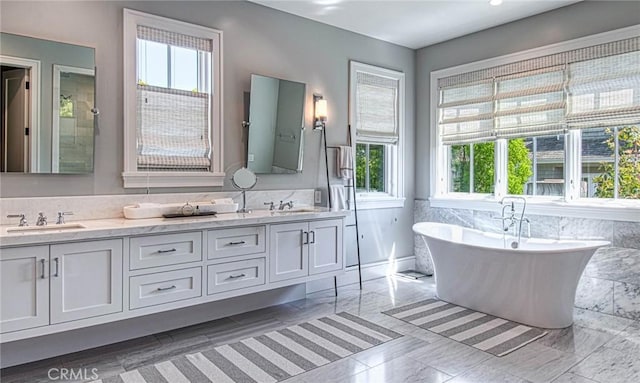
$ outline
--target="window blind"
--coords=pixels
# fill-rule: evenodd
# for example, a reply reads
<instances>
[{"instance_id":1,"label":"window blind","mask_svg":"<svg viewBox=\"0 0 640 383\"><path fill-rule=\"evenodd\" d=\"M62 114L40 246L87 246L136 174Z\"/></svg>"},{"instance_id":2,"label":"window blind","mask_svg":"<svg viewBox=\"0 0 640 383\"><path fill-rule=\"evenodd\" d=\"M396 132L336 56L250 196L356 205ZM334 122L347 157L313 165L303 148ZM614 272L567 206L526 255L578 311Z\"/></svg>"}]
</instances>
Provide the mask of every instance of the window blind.
<instances>
[{"instance_id":1,"label":"window blind","mask_svg":"<svg viewBox=\"0 0 640 383\"><path fill-rule=\"evenodd\" d=\"M599 126L615 126L640 123L640 36L612 42L460 74L438 79L439 92L438 119L441 140L445 144L458 144L502 138L528 137L542 135L558 134L568 129Z\"/></svg>"},{"instance_id":2,"label":"window blind","mask_svg":"<svg viewBox=\"0 0 640 383\"><path fill-rule=\"evenodd\" d=\"M399 110L399 80L368 73L357 71L356 76L356 133L358 142L381 143L389 143L394 144L398 142Z\"/></svg>"},{"instance_id":3,"label":"window blind","mask_svg":"<svg viewBox=\"0 0 640 383\"><path fill-rule=\"evenodd\" d=\"M207 93L146 85L139 82L137 89L137 164L138 170L165 171L209 171L211 167L210 113L211 95ZM207 52L212 52L212 44L210 40L138 25L137 30L138 39ZM195 64L192 71L199 71Z\"/></svg>"},{"instance_id":4,"label":"window blind","mask_svg":"<svg viewBox=\"0 0 640 383\"><path fill-rule=\"evenodd\" d=\"M137 133L138 163L138 168L148 170L182 170L207 171L210 167L210 151L211 145L209 137L209 94L140 85L138 85L138 129Z\"/></svg>"}]
</instances>

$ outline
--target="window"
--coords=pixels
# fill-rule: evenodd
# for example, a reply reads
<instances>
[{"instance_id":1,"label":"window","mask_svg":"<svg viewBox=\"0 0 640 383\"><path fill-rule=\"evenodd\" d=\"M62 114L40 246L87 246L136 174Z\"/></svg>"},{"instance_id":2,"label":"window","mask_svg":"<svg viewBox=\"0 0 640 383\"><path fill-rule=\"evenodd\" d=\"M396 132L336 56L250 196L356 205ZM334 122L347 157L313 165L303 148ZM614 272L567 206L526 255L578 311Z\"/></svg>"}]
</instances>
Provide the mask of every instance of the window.
<instances>
[{"instance_id":1,"label":"window","mask_svg":"<svg viewBox=\"0 0 640 383\"><path fill-rule=\"evenodd\" d=\"M123 175L126 187L169 187L222 185L224 178L222 164L221 59L221 32L212 29L124 9L124 26L125 50L124 54L125 168Z\"/></svg>"},{"instance_id":2,"label":"window","mask_svg":"<svg viewBox=\"0 0 640 383\"><path fill-rule=\"evenodd\" d=\"M623 31L591 38L598 44L588 43L589 39L568 44L573 50L563 50L560 44L542 55L529 52L489 60L500 64L471 64L432 73L433 98L437 103L433 115L438 128L434 133L432 197L476 195L472 198L500 199L503 195L528 195L565 201L595 199L640 200L640 39L637 26Z\"/></svg>"},{"instance_id":3,"label":"window","mask_svg":"<svg viewBox=\"0 0 640 383\"><path fill-rule=\"evenodd\" d=\"M359 202L359 208L392 207L403 207L401 155L404 124L404 73L381 68L351 61L350 66L350 125L355 128L356 156L356 191Z\"/></svg>"}]
</instances>

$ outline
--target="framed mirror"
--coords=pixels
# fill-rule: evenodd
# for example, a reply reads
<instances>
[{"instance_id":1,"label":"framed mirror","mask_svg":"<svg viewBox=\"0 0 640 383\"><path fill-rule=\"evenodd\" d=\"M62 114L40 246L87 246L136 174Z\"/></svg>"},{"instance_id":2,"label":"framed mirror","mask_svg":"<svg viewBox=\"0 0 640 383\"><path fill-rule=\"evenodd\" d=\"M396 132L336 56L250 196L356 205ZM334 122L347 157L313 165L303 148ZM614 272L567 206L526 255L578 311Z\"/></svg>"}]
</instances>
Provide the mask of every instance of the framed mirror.
<instances>
[{"instance_id":1,"label":"framed mirror","mask_svg":"<svg viewBox=\"0 0 640 383\"><path fill-rule=\"evenodd\" d=\"M303 146L304 112L306 85L302 83L253 74L251 78L251 87L249 113L249 126L247 160L247 168L258 174L279 174L296 173L302 171Z\"/></svg>"},{"instance_id":2,"label":"framed mirror","mask_svg":"<svg viewBox=\"0 0 640 383\"><path fill-rule=\"evenodd\" d=\"M0 71L2 75L2 87L0 99L1 126L0 131L0 172L84 174L94 172L94 133L97 110L95 106L95 52L93 48L1 32L0 37Z\"/></svg>"}]
</instances>

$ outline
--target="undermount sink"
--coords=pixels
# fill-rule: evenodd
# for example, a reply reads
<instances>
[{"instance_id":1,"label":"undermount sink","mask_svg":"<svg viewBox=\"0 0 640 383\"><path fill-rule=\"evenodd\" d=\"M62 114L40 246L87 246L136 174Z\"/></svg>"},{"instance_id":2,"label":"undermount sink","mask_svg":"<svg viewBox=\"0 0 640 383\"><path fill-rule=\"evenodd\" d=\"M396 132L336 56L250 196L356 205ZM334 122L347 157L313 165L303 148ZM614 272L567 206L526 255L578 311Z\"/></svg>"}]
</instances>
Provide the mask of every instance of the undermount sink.
<instances>
[{"instance_id":1,"label":"undermount sink","mask_svg":"<svg viewBox=\"0 0 640 383\"><path fill-rule=\"evenodd\" d=\"M67 223L63 224L55 224L43 226L22 226L6 228L8 233L15 232L34 232L55 231L64 230L79 229L83 229L87 227L79 223Z\"/></svg>"},{"instance_id":2,"label":"undermount sink","mask_svg":"<svg viewBox=\"0 0 640 383\"><path fill-rule=\"evenodd\" d=\"M295 208L295 207L291 209L277 210L271 211L279 214L286 213L295 213L310 212L314 212L318 211L315 208L311 207L307 207Z\"/></svg>"}]
</instances>

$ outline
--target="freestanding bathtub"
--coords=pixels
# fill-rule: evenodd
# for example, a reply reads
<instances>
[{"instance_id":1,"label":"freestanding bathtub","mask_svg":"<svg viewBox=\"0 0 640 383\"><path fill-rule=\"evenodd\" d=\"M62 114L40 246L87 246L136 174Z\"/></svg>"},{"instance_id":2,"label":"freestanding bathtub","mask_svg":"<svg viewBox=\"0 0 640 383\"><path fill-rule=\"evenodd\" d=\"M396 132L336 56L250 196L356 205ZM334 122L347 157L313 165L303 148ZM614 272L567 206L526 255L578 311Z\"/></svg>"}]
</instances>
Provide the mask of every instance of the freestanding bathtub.
<instances>
[{"instance_id":1,"label":"freestanding bathtub","mask_svg":"<svg viewBox=\"0 0 640 383\"><path fill-rule=\"evenodd\" d=\"M562 328L570 326L573 321L573 308L577 284L587 263L598 248L609 245L607 241L524 239L517 250L510 247L513 237L508 234L506 244L503 234L493 234L449 224L423 222L413 225L414 232L421 235L431 254L434 267L437 297L442 300L485 313L533 326L547 328Z\"/></svg>"}]
</instances>

